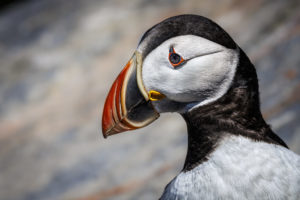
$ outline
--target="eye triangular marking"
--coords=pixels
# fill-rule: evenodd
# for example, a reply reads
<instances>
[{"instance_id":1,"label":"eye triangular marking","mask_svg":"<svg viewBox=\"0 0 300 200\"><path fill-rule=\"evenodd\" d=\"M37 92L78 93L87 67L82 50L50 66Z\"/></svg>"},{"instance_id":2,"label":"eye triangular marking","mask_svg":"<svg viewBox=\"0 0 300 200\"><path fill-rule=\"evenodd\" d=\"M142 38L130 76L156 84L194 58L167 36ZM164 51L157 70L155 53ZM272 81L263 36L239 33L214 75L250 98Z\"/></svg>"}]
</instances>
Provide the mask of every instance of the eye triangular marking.
<instances>
[{"instance_id":1,"label":"eye triangular marking","mask_svg":"<svg viewBox=\"0 0 300 200\"><path fill-rule=\"evenodd\" d=\"M174 49L172 45L169 50L169 53L173 53L174 51Z\"/></svg>"}]
</instances>

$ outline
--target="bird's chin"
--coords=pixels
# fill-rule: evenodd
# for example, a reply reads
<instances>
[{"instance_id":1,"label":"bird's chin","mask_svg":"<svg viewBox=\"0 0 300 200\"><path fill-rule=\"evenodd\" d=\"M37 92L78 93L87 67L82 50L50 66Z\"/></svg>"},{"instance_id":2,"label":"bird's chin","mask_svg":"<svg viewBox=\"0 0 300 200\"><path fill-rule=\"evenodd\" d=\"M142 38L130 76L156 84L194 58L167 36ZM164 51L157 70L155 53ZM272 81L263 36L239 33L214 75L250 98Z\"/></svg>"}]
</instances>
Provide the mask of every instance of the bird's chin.
<instances>
[{"instance_id":1,"label":"bird's chin","mask_svg":"<svg viewBox=\"0 0 300 200\"><path fill-rule=\"evenodd\" d=\"M106 99L103 111L102 122L102 131L105 138L111 135L123 132L125 131L137 129L145 126L149 124L159 117L159 114L154 108L151 101L149 100L148 95L144 87L141 76L141 72L142 60L141 56L139 52L135 52L133 56L118 76L111 87Z\"/></svg>"},{"instance_id":2,"label":"bird's chin","mask_svg":"<svg viewBox=\"0 0 300 200\"><path fill-rule=\"evenodd\" d=\"M187 112L191 106L188 105L190 105L189 103L185 102L179 102L171 100L167 98L164 99L159 101L152 102L152 103L154 107L157 112L162 113L172 112L183 113ZM190 104L192 105L194 105L195 104Z\"/></svg>"}]
</instances>

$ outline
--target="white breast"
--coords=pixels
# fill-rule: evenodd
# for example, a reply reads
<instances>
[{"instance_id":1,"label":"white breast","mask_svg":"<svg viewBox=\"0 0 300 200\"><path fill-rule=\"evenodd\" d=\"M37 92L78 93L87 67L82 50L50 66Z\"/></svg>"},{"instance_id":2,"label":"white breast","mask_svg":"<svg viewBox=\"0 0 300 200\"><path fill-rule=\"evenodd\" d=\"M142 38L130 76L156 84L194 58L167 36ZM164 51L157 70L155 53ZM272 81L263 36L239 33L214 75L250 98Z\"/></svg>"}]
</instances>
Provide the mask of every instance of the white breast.
<instances>
[{"instance_id":1,"label":"white breast","mask_svg":"<svg viewBox=\"0 0 300 200\"><path fill-rule=\"evenodd\" d=\"M169 183L165 190L161 199L175 200L224 199L279 199L300 200L300 156L287 149L277 145L260 142L256 142L241 136L231 136L224 139L217 148L211 155L208 161L201 164L192 170L187 172L182 172Z\"/></svg>"}]
</instances>

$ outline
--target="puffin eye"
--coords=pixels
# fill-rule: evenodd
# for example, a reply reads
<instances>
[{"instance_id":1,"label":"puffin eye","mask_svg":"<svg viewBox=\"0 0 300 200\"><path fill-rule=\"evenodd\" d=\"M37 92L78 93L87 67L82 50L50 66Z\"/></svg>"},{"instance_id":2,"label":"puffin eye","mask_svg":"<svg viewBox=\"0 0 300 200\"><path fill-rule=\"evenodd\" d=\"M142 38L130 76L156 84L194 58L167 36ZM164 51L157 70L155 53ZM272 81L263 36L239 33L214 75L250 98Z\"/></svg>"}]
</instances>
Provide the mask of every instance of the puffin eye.
<instances>
[{"instance_id":1,"label":"puffin eye","mask_svg":"<svg viewBox=\"0 0 300 200\"><path fill-rule=\"evenodd\" d=\"M169 62L173 65L171 66L176 67L180 65L185 61L180 55L176 53L173 47L170 47L169 54Z\"/></svg>"}]
</instances>

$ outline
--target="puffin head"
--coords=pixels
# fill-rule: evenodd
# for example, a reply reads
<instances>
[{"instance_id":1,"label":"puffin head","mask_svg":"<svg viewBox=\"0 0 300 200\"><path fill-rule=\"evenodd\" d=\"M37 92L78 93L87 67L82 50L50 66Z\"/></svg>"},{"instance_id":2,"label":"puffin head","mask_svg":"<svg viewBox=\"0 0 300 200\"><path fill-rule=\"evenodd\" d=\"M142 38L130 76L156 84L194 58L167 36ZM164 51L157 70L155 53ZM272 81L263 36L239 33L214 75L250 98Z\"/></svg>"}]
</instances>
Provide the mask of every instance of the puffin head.
<instances>
[{"instance_id":1,"label":"puffin head","mask_svg":"<svg viewBox=\"0 0 300 200\"><path fill-rule=\"evenodd\" d=\"M143 36L137 48L132 57L113 84L110 90L105 103L102 120L102 129L104 137L114 134L143 127L149 124L159 117L160 113L169 112L177 112L183 114L188 112L198 107L203 107L219 99L226 94L233 84L239 62L240 54L241 50L224 30L214 22L204 17L195 15L180 15L165 20L149 29Z\"/></svg>"}]
</instances>

